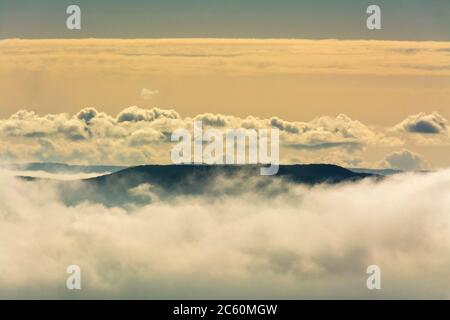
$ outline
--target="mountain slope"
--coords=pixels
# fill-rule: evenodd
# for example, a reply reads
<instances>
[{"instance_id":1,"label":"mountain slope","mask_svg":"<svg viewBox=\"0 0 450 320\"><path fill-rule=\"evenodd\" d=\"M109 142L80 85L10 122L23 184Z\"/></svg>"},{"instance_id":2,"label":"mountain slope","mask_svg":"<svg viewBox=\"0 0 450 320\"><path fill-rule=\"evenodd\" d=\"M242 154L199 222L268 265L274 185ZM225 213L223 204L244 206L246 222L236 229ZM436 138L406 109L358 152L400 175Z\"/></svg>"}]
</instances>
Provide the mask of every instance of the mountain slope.
<instances>
[{"instance_id":1,"label":"mountain slope","mask_svg":"<svg viewBox=\"0 0 450 320\"><path fill-rule=\"evenodd\" d=\"M401 170L389 169L375 169L357 168L347 168L351 171L358 173L366 173L380 175L385 176L397 174L402 173L402 171Z\"/></svg>"},{"instance_id":2,"label":"mountain slope","mask_svg":"<svg viewBox=\"0 0 450 320\"><path fill-rule=\"evenodd\" d=\"M205 165L149 165L132 167L110 174L85 180L90 183L105 185L117 184L129 187L135 187L143 183L149 183L156 184L162 187L172 188L178 185L187 185L201 183L219 175L228 178L234 178L238 177L245 179L256 177L263 179L276 179L283 178L291 182L298 183L312 184L325 183L337 183L345 181L353 181L372 176L373 174L353 172L349 170L335 165L319 164L309 164L307 165L280 165L277 175L271 176L260 176L260 166L256 165L217 165L213 166Z\"/></svg>"},{"instance_id":3,"label":"mountain slope","mask_svg":"<svg viewBox=\"0 0 450 320\"><path fill-rule=\"evenodd\" d=\"M301 184L312 185L324 183L331 184L355 181L365 178L379 176L365 173L356 173L338 166L322 164L312 164L308 165L281 165L278 174L273 176L260 176L260 165L212 165L147 165L127 168L117 172L93 178L77 181L57 181L57 189L61 197L66 204L75 205L84 201L99 203L109 207L116 206L143 205L156 200L169 201L172 197L199 195L213 200L222 196L234 196L243 194L265 196L275 196L280 193L289 191L289 184Z\"/></svg>"},{"instance_id":4,"label":"mountain slope","mask_svg":"<svg viewBox=\"0 0 450 320\"><path fill-rule=\"evenodd\" d=\"M149 201L149 194L163 200L176 196L185 195L200 195L213 198L224 195L231 196L246 193L253 194L262 193L274 194L287 191L288 183L312 185L322 183L336 183L359 180L368 177L376 177L376 175L361 173L356 173L341 167L333 165L313 164L309 165L281 165L278 174L274 176L260 176L260 166L254 165L235 166L226 165L218 166L196 165L150 165L127 168L118 172L94 178L83 180L84 185L82 198L94 200L109 205L120 205L127 202L138 203L145 203Z\"/></svg>"}]
</instances>

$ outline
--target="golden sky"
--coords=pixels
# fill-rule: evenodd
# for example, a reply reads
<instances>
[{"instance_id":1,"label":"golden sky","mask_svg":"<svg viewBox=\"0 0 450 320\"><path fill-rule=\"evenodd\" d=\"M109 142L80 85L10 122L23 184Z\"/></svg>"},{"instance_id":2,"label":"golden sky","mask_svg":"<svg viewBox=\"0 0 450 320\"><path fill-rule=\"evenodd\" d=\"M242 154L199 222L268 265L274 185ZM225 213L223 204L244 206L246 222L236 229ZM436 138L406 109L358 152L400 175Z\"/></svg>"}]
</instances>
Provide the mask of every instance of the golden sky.
<instances>
[{"instance_id":1,"label":"golden sky","mask_svg":"<svg viewBox=\"0 0 450 320\"><path fill-rule=\"evenodd\" d=\"M0 116L7 116L21 108L30 108L39 113L77 112L82 107L92 106L110 113L116 113L130 105L153 107L175 108L186 116L206 112L226 113L241 116L253 115L266 117L279 116L288 120L310 120L315 117L343 113L360 120L383 124L389 124L411 113L437 111L448 117L450 98L450 43L441 42L349 41L327 40L210 40L203 39L177 40L6 40L0 41ZM142 88L160 91L150 100L141 99Z\"/></svg>"},{"instance_id":2,"label":"golden sky","mask_svg":"<svg viewBox=\"0 0 450 320\"><path fill-rule=\"evenodd\" d=\"M30 110L42 117L50 113L75 115L84 108L91 107L113 118L128 106L138 106L143 109L161 108L167 110L175 110L182 119L207 113L224 115L244 119L249 116L264 119L278 118L302 127L299 123L314 123L315 128L323 130L322 124L314 119L325 117L334 121L326 130L340 130L339 122L351 126L360 122L373 132L359 136L366 142L368 136L398 131L399 125L405 121L404 129L419 128L413 137L376 137L377 141L390 141L382 144L368 143L378 148L367 148L364 155L354 156L354 150L348 161L361 158L356 163L372 166L390 152L400 152L405 147L419 154L426 153L432 167L449 165L446 155L448 151L447 120L450 116L450 42L430 42L342 40L160 39L133 39L30 40L8 39L0 42L0 119L7 119L19 110ZM339 158L326 149L325 156L308 157L310 161L328 161ZM299 161L293 150L285 153L287 161ZM426 125L437 126L436 132L422 132L424 121ZM325 139L319 143L342 143L340 139ZM147 157L139 157L132 163L150 161ZM342 113L347 118L338 118Z\"/></svg>"}]
</instances>

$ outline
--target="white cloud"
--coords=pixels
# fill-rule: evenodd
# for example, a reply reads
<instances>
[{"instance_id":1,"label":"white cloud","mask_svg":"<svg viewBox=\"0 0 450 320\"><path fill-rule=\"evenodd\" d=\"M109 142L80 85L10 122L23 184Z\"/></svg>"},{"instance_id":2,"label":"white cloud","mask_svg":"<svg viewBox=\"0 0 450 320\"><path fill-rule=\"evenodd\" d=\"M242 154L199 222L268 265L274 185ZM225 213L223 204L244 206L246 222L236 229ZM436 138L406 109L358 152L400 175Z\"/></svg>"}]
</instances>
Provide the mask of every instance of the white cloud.
<instances>
[{"instance_id":1,"label":"white cloud","mask_svg":"<svg viewBox=\"0 0 450 320\"><path fill-rule=\"evenodd\" d=\"M389 168L402 170L409 171L419 170L425 168L426 162L424 158L420 155L415 153L408 150L401 150L403 151L394 152L386 156L384 161Z\"/></svg>"},{"instance_id":2,"label":"white cloud","mask_svg":"<svg viewBox=\"0 0 450 320\"><path fill-rule=\"evenodd\" d=\"M67 266L73 264L81 266L83 290L76 295L80 298L201 298L268 299L291 298L375 298L374 293L365 288L367 266L374 264L381 266L383 289L376 293L376 298L447 298L449 290L450 250L450 199L450 170L426 174L401 174L377 182L369 181L333 186L306 187L285 185L284 192L277 195L254 193L255 184L248 181L249 192L235 197L224 196L214 199L199 197L172 199L171 203L157 202L127 211L91 203L67 206L56 196L58 184L46 181L31 183L17 180L4 172L0 173L0 240L2 246L0 253L0 298L72 298L74 293L64 290ZM147 187L134 192L149 192ZM222 189L222 181L213 184Z\"/></svg>"},{"instance_id":3,"label":"white cloud","mask_svg":"<svg viewBox=\"0 0 450 320\"><path fill-rule=\"evenodd\" d=\"M99 111L92 107L83 109L72 116L65 113L57 114L39 115L31 111L20 110L7 119L0 120L0 135L5 143L0 153L0 159L15 159L15 161L45 161L96 164L112 164L129 165L149 163L170 163L170 151L173 145L170 141L170 136L173 131L180 128L192 129L193 120L201 120L203 125L223 130L227 128L276 128L280 130L280 140L282 149L281 162L293 157L292 152L307 154L312 151L323 152L320 158L329 153L331 149L343 149L342 157L334 159L333 163L353 162L362 156L355 154L369 147L398 147L404 144L399 133L379 128L374 128L341 114L334 118L325 116L308 122L288 121L275 117L264 119L253 117L241 118L230 115L205 113L190 117L182 117L176 110L155 108L147 109L133 106L125 109L114 116Z\"/></svg>"},{"instance_id":4,"label":"white cloud","mask_svg":"<svg viewBox=\"0 0 450 320\"><path fill-rule=\"evenodd\" d=\"M149 109L144 109L134 106L126 108L117 115L117 122L133 122L146 121L150 122L156 120L160 118L166 118L175 119L179 118L179 114L173 110L165 110L157 108Z\"/></svg>"},{"instance_id":5,"label":"white cloud","mask_svg":"<svg viewBox=\"0 0 450 320\"><path fill-rule=\"evenodd\" d=\"M59 180L67 180L65 181L76 180L87 179L96 177L111 173L111 172L75 173L69 173L71 172L63 173L53 173L42 170L35 170L31 171L25 170L8 170L12 175L20 177L26 177L46 179Z\"/></svg>"},{"instance_id":6,"label":"white cloud","mask_svg":"<svg viewBox=\"0 0 450 320\"><path fill-rule=\"evenodd\" d=\"M448 134L448 121L442 116L436 112L430 113L432 114L421 113L414 115L409 116L404 120L395 126L395 130L403 131L411 133L424 134Z\"/></svg>"},{"instance_id":7,"label":"white cloud","mask_svg":"<svg viewBox=\"0 0 450 320\"><path fill-rule=\"evenodd\" d=\"M141 93L141 98L145 100L149 100L153 98L157 95L159 94L159 90L155 89L156 90L145 89L147 88L142 88Z\"/></svg>"}]
</instances>

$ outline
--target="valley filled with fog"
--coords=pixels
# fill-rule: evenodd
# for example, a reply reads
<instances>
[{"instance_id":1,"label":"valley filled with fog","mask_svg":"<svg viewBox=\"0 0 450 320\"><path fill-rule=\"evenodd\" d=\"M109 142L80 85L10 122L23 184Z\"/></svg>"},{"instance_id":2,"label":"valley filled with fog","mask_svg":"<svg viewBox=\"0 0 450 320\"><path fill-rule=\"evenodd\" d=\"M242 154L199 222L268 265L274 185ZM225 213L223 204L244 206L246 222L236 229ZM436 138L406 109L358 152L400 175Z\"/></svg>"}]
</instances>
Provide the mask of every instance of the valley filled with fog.
<instances>
[{"instance_id":1,"label":"valley filled with fog","mask_svg":"<svg viewBox=\"0 0 450 320\"><path fill-rule=\"evenodd\" d=\"M84 182L73 182L63 195L58 181L46 178L29 181L15 176L14 172L3 169L0 173L0 289L0 298L272 298L450 298L450 196L450 170L425 173L404 173L390 176L380 180L367 178L357 181L334 184L296 184L281 180L261 185L256 177L243 182L238 178L213 177L207 192L162 197L160 192L153 191L157 186L143 184L128 191L130 196L138 194L142 202L125 206L106 205L96 200L67 202L67 198L74 198L86 187ZM65 289L66 267L74 264L80 266L82 273L82 290L76 292ZM382 273L382 290L369 291L366 287L366 267L378 264ZM240 187L239 192L219 192L236 186Z\"/></svg>"}]
</instances>

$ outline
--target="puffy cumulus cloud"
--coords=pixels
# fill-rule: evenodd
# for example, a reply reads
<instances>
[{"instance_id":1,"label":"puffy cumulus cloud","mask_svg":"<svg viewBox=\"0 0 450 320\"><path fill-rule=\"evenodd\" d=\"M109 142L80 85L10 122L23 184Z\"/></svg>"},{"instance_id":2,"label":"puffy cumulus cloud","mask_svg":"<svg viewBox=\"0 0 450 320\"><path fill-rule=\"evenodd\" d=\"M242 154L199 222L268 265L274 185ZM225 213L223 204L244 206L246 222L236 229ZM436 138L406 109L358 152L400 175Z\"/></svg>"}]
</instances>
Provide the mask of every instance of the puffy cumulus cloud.
<instances>
[{"instance_id":1,"label":"puffy cumulus cloud","mask_svg":"<svg viewBox=\"0 0 450 320\"><path fill-rule=\"evenodd\" d=\"M227 129L240 128L250 129L275 128L280 131L281 161L285 162L293 156L288 149L295 152L313 151L326 152L331 149L340 149L353 156L346 157L345 162L361 156L354 154L368 147L390 146L401 146L403 141L392 132L382 129L373 128L342 114L335 117L321 117L308 122L288 121L275 117L264 119L252 116L244 118L229 115L205 113L190 117L182 117L176 111L156 108L146 109L133 106L125 109L115 116L109 115L94 108L85 108L72 116L65 113L57 114L39 115L31 111L21 110L6 119L0 120L0 135L4 142L3 159L19 159L23 161L47 161L131 165L147 163L170 163L170 152L173 147L170 137L173 131L182 128L192 130L193 121L202 121L203 126L217 128L223 132ZM333 163L343 163L344 157L334 159ZM316 154L310 161L324 157Z\"/></svg>"},{"instance_id":2,"label":"puffy cumulus cloud","mask_svg":"<svg viewBox=\"0 0 450 320\"><path fill-rule=\"evenodd\" d=\"M324 149L336 147L345 147L352 150L360 148L366 145L387 146L398 146L404 143L398 137L388 136L381 130L378 132L357 120L353 120L344 114L341 114L334 118L326 116L317 118L309 122L288 122L275 118L271 118L271 125L289 134L289 138L286 139L291 147L302 149Z\"/></svg>"},{"instance_id":3,"label":"puffy cumulus cloud","mask_svg":"<svg viewBox=\"0 0 450 320\"><path fill-rule=\"evenodd\" d=\"M137 147L150 144L164 139L165 137L162 133L154 129L150 128L146 129L147 130L140 129L131 133L131 135L129 139L130 146Z\"/></svg>"},{"instance_id":4,"label":"puffy cumulus cloud","mask_svg":"<svg viewBox=\"0 0 450 320\"><path fill-rule=\"evenodd\" d=\"M0 298L73 298L73 293L65 289L67 265L77 264L81 267L83 291L77 292L77 298L229 299L372 298L446 299L449 293L450 247L450 170L426 174L399 174L377 182L368 180L350 184L310 187L285 185L282 193L263 192L253 183L244 184L251 191L231 197L224 192L212 202L201 195L179 198L171 198L170 202L156 201L128 211L118 208L107 208L94 202L70 206L64 205L56 190L61 182L41 181L27 182L16 179L6 172L0 172L0 239L2 246L0 253ZM383 289L375 293L366 289L367 266L377 264L382 270ZM151 192L151 187L144 186L131 192L139 194ZM213 183L219 190L224 185L221 179ZM79 184L73 191L86 186Z\"/></svg>"},{"instance_id":5,"label":"puffy cumulus cloud","mask_svg":"<svg viewBox=\"0 0 450 320\"><path fill-rule=\"evenodd\" d=\"M64 113L56 115L50 114L42 117L31 111L21 110L14 114L6 121L1 121L0 128L3 134L7 137L20 137L37 138L61 135L70 140L81 140L87 138L87 132L81 122Z\"/></svg>"},{"instance_id":6,"label":"puffy cumulus cloud","mask_svg":"<svg viewBox=\"0 0 450 320\"><path fill-rule=\"evenodd\" d=\"M294 124L283 120L277 117L272 117L270 120L270 125L282 131L285 131L289 133L298 134L299 132L299 128Z\"/></svg>"},{"instance_id":7,"label":"puffy cumulus cloud","mask_svg":"<svg viewBox=\"0 0 450 320\"><path fill-rule=\"evenodd\" d=\"M201 121L203 125L210 126L219 127L223 127L227 125L227 124L231 122L231 117L223 116L225 115L217 114L206 113L204 114L198 115L193 119L196 121Z\"/></svg>"},{"instance_id":8,"label":"puffy cumulus cloud","mask_svg":"<svg viewBox=\"0 0 450 320\"><path fill-rule=\"evenodd\" d=\"M82 109L76 116L77 119L85 121L88 124L90 124L91 120L95 118L98 114L98 111L94 108L84 108L86 109Z\"/></svg>"},{"instance_id":9,"label":"puffy cumulus cloud","mask_svg":"<svg viewBox=\"0 0 450 320\"><path fill-rule=\"evenodd\" d=\"M93 108L85 108L73 116L66 114L52 114L41 116L26 110L19 111L7 119L0 120L0 134L3 144L1 158L5 161L40 161L73 162L95 164L108 163L139 164L162 160L153 158L157 152L151 148L150 144L159 140L168 140L163 131L158 129L160 124L155 123L165 119L174 120L178 117L177 113L171 110L152 109L148 110L133 107L129 107L115 117L108 115ZM162 127L170 128L169 124ZM151 124L155 125L154 129Z\"/></svg>"},{"instance_id":10,"label":"puffy cumulus cloud","mask_svg":"<svg viewBox=\"0 0 450 320\"><path fill-rule=\"evenodd\" d=\"M78 140L83 140L88 138L88 129L78 121L74 119L68 119L64 124L59 127L57 133L61 133L62 134L69 140L77 141Z\"/></svg>"},{"instance_id":11,"label":"puffy cumulus cloud","mask_svg":"<svg viewBox=\"0 0 450 320\"><path fill-rule=\"evenodd\" d=\"M430 113L432 114L421 113L414 115L409 116L404 120L398 124L394 127L396 130L403 131L411 133L426 134L448 134L448 120L438 113L436 112Z\"/></svg>"},{"instance_id":12,"label":"puffy cumulus cloud","mask_svg":"<svg viewBox=\"0 0 450 320\"><path fill-rule=\"evenodd\" d=\"M134 106L127 108L118 114L117 119L118 122L131 122L146 121L150 122L156 120L160 118L164 118L175 119L179 118L179 114L173 110L165 110L157 108L149 109L144 109Z\"/></svg>"},{"instance_id":13,"label":"puffy cumulus cloud","mask_svg":"<svg viewBox=\"0 0 450 320\"><path fill-rule=\"evenodd\" d=\"M415 153L408 150L404 150L400 151L394 152L386 156L384 162L389 168L403 170L407 171L411 171L423 169L426 167L426 161L423 156Z\"/></svg>"}]
</instances>

